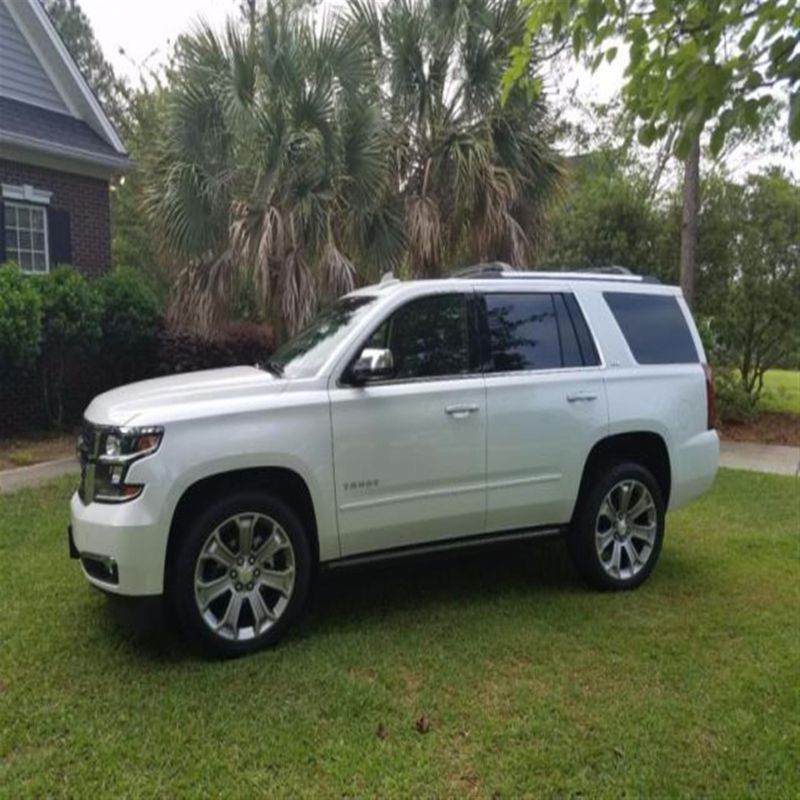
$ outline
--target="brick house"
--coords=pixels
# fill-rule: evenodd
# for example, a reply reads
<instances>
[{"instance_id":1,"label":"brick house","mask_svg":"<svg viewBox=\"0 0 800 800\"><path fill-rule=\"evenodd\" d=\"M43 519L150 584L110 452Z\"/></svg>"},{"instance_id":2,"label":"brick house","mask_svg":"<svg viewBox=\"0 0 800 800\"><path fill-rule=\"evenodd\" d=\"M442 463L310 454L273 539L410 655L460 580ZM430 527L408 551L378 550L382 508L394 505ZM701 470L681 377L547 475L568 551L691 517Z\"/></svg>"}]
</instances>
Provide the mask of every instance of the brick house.
<instances>
[{"instance_id":1,"label":"brick house","mask_svg":"<svg viewBox=\"0 0 800 800\"><path fill-rule=\"evenodd\" d=\"M96 276L111 267L110 182L132 166L119 136L83 77L38 0L0 0L0 241L0 261L14 261L27 273L44 273L57 264L71 264L88 276Z\"/></svg>"},{"instance_id":2,"label":"brick house","mask_svg":"<svg viewBox=\"0 0 800 800\"><path fill-rule=\"evenodd\" d=\"M132 166L119 136L75 64L38 0L0 0L0 262L13 261L29 274L44 273L59 264L70 264L91 278L111 268L110 183ZM34 373L12 376L0 374L0 436L42 428L46 422L40 379ZM68 398L72 416L79 412L93 393L102 388L92 373L84 371L71 377Z\"/></svg>"}]
</instances>

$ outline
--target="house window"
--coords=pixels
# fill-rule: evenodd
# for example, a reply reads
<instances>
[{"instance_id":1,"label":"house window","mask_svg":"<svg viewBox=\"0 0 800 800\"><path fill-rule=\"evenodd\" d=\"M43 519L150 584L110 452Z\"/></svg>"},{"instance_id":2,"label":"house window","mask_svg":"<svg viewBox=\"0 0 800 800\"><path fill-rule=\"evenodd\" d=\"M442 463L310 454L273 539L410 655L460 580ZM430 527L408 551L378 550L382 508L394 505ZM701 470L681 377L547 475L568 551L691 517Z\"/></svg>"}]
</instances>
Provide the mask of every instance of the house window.
<instances>
[{"instance_id":1,"label":"house window","mask_svg":"<svg viewBox=\"0 0 800 800\"><path fill-rule=\"evenodd\" d=\"M47 210L43 206L12 202L5 202L5 240L6 260L17 263L24 272L39 273L47 272L49 268L49 260L47 226Z\"/></svg>"}]
</instances>

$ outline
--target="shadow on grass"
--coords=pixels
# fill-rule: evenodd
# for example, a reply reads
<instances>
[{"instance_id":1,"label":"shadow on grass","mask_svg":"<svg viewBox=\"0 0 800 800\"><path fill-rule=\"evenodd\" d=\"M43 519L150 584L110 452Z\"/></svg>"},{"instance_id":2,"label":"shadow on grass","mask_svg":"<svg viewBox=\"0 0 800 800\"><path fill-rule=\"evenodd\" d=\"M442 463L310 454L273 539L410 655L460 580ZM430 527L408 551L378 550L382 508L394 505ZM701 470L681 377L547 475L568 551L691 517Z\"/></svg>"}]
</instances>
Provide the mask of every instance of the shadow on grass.
<instances>
[{"instance_id":1,"label":"shadow on grass","mask_svg":"<svg viewBox=\"0 0 800 800\"><path fill-rule=\"evenodd\" d=\"M323 573L311 605L315 625L331 629L347 623L355 615L361 623L369 624L371 617L385 618L412 610L424 611L425 606L452 606L479 605L493 598L537 594L559 594L575 591L580 584L568 561L565 545L559 540L543 540L538 542L485 550L349 568Z\"/></svg>"},{"instance_id":2,"label":"shadow on grass","mask_svg":"<svg viewBox=\"0 0 800 800\"><path fill-rule=\"evenodd\" d=\"M172 663L178 662L190 655L187 645L181 638L173 617L168 611L161 597L143 598L130 598L107 594L102 605L108 628L113 632L117 644L122 646L138 657L145 657L155 662Z\"/></svg>"},{"instance_id":3,"label":"shadow on grass","mask_svg":"<svg viewBox=\"0 0 800 800\"><path fill-rule=\"evenodd\" d=\"M594 593L581 582L570 564L565 544L560 538L477 551L334 570L321 573L300 623L287 635L287 641L304 641L320 635L346 631L355 628L384 627L413 613L424 619L426 611L454 608L469 610L501 601L539 597L543 600L561 596ZM106 613L120 643L138 657L162 663L172 663L204 657L203 653L181 637L171 616L157 599L143 603L110 596ZM676 581L694 585L692 565L678 552L666 550L650 584L659 594L668 593Z\"/></svg>"},{"instance_id":4,"label":"shadow on grass","mask_svg":"<svg viewBox=\"0 0 800 800\"><path fill-rule=\"evenodd\" d=\"M564 541L555 539L471 552L405 560L322 572L299 624L289 635L289 639L301 639L358 626L383 625L413 609L423 615L426 608L447 606L474 607L498 598L512 598L521 596L563 594L583 590L568 561ZM135 652L137 656L168 663L198 657L199 651L181 638L174 620L159 598L125 598L109 595L104 606L109 627L119 636L119 643Z\"/></svg>"}]
</instances>

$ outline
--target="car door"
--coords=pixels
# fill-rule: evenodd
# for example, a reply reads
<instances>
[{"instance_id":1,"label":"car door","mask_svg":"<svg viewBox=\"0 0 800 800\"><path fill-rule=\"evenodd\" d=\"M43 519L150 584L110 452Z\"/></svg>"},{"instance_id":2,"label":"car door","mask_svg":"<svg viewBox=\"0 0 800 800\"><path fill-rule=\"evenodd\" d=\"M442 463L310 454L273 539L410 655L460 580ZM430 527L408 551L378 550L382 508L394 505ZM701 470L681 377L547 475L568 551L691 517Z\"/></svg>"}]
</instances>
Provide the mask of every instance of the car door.
<instances>
[{"instance_id":1,"label":"car door","mask_svg":"<svg viewBox=\"0 0 800 800\"><path fill-rule=\"evenodd\" d=\"M441 539L482 533L485 525L486 401L484 380L478 368L471 308L475 299L469 290L428 295L410 300L392 313L363 344L391 349L394 366L393 376L362 386L347 385L347 378L341 379L330 390L338 521L342 556L389 549Z\"/></svg>"},{"instance_id":2,"label":"car door","mask_svg":"<svg viewBox=\"0 0 800 800\"><path fill-rule=\"evenodd\" d=\"M571 293L523 291L483 292L482 311L484 335L489 344L486 360L486 379L488 422L487 464L487 531L494 531L560 524L569 521L586 458L593 444L607 432L607 403L599 356L577 302Z\"/></svg>"}]
</instances>

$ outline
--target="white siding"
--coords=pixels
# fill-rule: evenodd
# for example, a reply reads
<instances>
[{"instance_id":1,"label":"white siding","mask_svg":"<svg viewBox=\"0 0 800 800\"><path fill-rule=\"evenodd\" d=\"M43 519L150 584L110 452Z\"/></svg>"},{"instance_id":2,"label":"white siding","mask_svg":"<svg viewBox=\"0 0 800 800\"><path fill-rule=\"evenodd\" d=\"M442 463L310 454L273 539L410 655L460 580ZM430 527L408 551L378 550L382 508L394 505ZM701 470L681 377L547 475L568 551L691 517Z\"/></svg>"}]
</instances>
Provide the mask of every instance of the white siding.
<instances>
[{"instance_id":1,"label":"white siding","mask_svg":"<svg viewBox=\"0 0 800 800\"><path fill-rule=\"evenodd\" d=\"M17 27L6 6L6 0L0 0L0 95L13 99L64 113L69 113L62 99L25 38Z\"/></svg>"}]
</instances>

